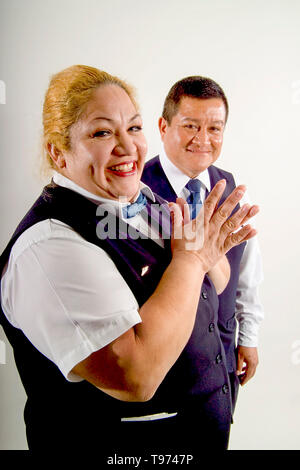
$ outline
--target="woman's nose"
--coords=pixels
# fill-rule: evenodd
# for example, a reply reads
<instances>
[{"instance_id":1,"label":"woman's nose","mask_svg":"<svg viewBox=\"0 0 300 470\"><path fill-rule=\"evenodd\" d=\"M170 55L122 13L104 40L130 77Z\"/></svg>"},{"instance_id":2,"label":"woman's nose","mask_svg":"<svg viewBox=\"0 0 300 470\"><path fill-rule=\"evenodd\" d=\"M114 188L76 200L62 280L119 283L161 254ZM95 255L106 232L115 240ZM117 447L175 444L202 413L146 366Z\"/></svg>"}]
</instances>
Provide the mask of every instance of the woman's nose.
<instances>
[{"instance_id":1,"label":"woman's nose","mask_svg":"<svg viewBox=\"0 0 300 470\"><path fill-rule=\"evenodd\" d=\"M130 155L134 155L136 152L136 145L135 145L133 137L129 135L125 134L121 134L117 136L117 140L116 144L114 148L114 154L120 156Z\"/></svg>"}]
</instances>

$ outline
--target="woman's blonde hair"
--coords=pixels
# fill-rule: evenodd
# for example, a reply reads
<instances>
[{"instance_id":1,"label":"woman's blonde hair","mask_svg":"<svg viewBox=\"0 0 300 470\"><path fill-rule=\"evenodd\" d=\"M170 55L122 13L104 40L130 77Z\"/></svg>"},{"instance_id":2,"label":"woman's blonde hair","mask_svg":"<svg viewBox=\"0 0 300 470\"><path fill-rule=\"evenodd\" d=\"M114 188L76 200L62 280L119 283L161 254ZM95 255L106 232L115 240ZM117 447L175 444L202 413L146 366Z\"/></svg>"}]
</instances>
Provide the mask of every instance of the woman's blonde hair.
<instances>
[{"instance_id":1,"label":"woman's blonde hair","mask_svg":"<svg viewBox=\"0 0 300 470\"><path fill-rule=\"evenodd\" d=\"M44 157L42 165L42 173L45 174L55 167L48 151L48 145L53 144L60 150L68 151L70 148L70 129L72 125L78 121L91 97L94 91L100 86L113 84L118 86L125 90L137 109L137 104L134 97L134 91L132 87L124 81L103 71L96 68L84 65L74 65L63 70L52 77L47 91L45 96L43 108L43 141Z\"/></svg>"}]
</instances>

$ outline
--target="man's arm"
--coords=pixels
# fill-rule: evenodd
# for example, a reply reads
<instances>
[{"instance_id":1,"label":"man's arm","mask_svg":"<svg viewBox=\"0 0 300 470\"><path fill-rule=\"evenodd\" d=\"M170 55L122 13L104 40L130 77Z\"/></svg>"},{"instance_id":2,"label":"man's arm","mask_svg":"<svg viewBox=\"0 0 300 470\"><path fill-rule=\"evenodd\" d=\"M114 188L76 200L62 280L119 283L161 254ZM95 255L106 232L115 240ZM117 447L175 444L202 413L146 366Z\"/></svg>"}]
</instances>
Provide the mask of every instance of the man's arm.
<instances>
[{"instance_id":1,"label":"man's arm","mask_svg":"<svg viewBox=\"0 0 300 470\"><path fill-rule=\"evenodd\" d=\"M254 376L258 363L258 332L260 323L264 317L264 313L258 292L259 286L263 280L263 275L262 262L257 238L256 237L248 241L242 257L240 268L240 273L237 291L236 310L236 317L239 323L238 342L238 350L237 373L240 377L241 384L244 385Z\"/></svg>"},{"instance_id":2,"label":"man's arm","mask_svg":"<svg viewBox=\"0 0 300 470\"><path fill-rule=\"evenodd\" d=\"M237 375L239 375L241 385L245 385L255 374L258 363L258 332L260 323L264 317L264 311L258 293L258 289L263 280L263 275L262 260L257 237L254 237L246 242L246 246L243 253L240 265L239 277L237 289L236 308L236 318L238 322L238 342ZM251 205L251 200L247 190L239 203ZM251 223L255 229L255 216ZM246 223L248 219L246 217L243 223Z\"/></svg>"},{"instance_id":3,"label":"man's arm","mask_svg":"<svg viewBox=\"0 0 300 470\"><path fill-rule=\"evenodd\" d=\"M245 385L255 374L258 363L258 352L257 347L247 347L238 345L237 371L236 372L239 377L240 383L241 385Z\"/></svg>"}]
</instances>

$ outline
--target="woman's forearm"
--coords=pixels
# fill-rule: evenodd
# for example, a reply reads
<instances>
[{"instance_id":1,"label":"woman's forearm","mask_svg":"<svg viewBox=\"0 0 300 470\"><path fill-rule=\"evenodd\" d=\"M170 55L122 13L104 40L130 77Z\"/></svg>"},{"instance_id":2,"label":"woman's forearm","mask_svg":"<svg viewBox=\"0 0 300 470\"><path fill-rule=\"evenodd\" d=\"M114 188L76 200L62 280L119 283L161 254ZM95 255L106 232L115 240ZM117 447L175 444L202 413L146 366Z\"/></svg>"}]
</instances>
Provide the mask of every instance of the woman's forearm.
<instances>
[{"instance_id":1,"label":"woman's forearm","mask_svg":"<svg viewBox=\"0 0 300 470\"><path fill-rule=\"evenodd\" d=\"M134 327L137 345L140 350L141 359L139 376L144 378L149 387L149 395L152 395L168 371L177 359L188 341L193 329L203 280L205 275L205 271L196 256L191 253L180 253L175 255L165 272L155 292L141 308L140 313L143 322Z\"/></svg>"},{"instance_id":2,"label":"woman's forearm","mask_svg":"<svg viewBox=\"0 0 300 470\"><path fill-rule=\"evenodd\" d=\"M191 334L194 324L202 283L205 273L201 263L194 254L179 253L174 255L169 265L165 271L155 291L152 295L139 310L142 321L105 347L93 353L87 358L73 368L74 373L89 381L94 385L113 397L125 401L145 401L151 398L167 373L181 353Z\"/></svg>"}]
</instances>

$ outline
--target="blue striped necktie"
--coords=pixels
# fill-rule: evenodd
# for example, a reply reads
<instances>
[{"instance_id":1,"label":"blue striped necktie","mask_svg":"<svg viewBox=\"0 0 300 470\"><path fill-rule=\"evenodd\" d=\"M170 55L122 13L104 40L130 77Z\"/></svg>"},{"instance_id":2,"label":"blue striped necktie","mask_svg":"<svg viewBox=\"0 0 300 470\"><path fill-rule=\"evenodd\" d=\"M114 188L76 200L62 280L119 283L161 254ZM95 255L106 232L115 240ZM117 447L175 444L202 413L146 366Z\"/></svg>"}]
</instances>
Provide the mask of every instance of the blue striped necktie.
<instances>
[{"instance_id":1,"label":"blue striped necktie","mask_svg":"<svg viewBox=\"0 0 300 470\"><path fill-rule=\"evenodd\" d=\"M190 215L191 219L195 218L199 212L202 206L202 203L200 195L201 182L197 179L190 179L188 183L187 183L185 187L190 191L190 194L187 199L187 203L189 204L190 210Z\"/></svg>"}]
</instances>

